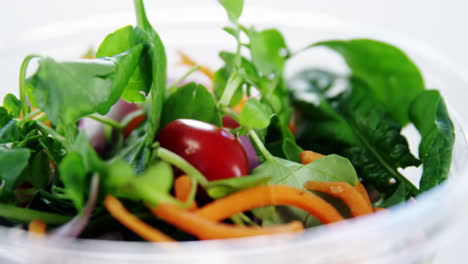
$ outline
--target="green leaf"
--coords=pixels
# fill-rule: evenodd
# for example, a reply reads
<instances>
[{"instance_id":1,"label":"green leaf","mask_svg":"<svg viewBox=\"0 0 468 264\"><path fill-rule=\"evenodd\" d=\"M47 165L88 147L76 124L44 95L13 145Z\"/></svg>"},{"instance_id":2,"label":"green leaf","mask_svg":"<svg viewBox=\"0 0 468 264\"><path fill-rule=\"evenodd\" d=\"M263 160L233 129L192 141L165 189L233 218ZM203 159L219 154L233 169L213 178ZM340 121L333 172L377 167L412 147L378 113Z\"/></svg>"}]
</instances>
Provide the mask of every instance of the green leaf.
<instances>
[{"instance_id":1,"label":"green leaf","mask_svg":"<svg viewBox=\"0 0 468 264\"><path fill-rule=\"evenodd\" d=\"M71 152L66 155L60 164L58 168L60 175L62 181L65 187L66 196L71 199L74 205L78 210L82 209L84 202L84 196L87 191L87 171L84 164L84 159L79 153L75 152Z\"/></svg>"},{"instance_id":2,"label":"green leaf","mask_svg":"<svg viewBox=\"0 0 468 264\"><path fill-rule=\"evenodd\" d=\"M35 188L41 189L45 187L49 182L51 174L50 160L48 155L44 151L40 151L35 154L31 157L30 163L27 167L23 172L25 181L30 182Z\"/></svg>"},{"instance_id":3,"label":"green leaf","mask_svg":"<svg viewBox=\"0 0 468 264\"><path fill-rule=\"evenodd\" d=\"M9 114L8 110L4 107L0 107L0 127L3 127L13 119L13 117Z\"/></svg>"},{"instance_id":4,"label":"green leaf","mask_svg":"<svg viewBox=\"0 0 468 264\"><path fill-rule=\"evenodd\" d=\"M223 6L226 11L229 18L233 23L237 23L237 22L240 17L242 13L244 2L243 0L218 0L219 3Z\"/></svg>"},{"instance_id":5,"label":"green leaf","mask_svg":"<svg viewBox=\"0 0 468 264\"><path fill-rule=\"evenodd\" d=\"M224 93L228 80L231 73L232 72L228 71L226 67L222 67L217 71L215 72L213 80L214 92L215 95L219 100ZM241 100L243 96L243 94L242 85L239 85L236 89L229 103L229 106L232 107L238 104Z\"/></svg>"},{"instance_id":6,"label":"green leaf","mask_svg":"<svg viewBox=\"0 0 468 264\"><path fill-rule=\"evenodd\" d=\"M6 190L11 191L15 189L23 182L24 178L22 173L28 164L31 153L29 149L20 148L14 149L0 148L0 167L2 168L0 171L0 177L4 182Z\"/></svg>"},{"instance_id":7,"label":"green leaf","mask_svg":"<svg viewBox=\"0 0 468 264\"><path fill-rule=\"evenodd\" d=\"M145 101L145 94L148 94L151 86L151 62L146 49L144 49L141 55L140 60L121 95L122 98L129 102L141 102ZM142 32L137 32L142 29L126 26L108 35L100 45L95 57L105 57L117 55L136 46L141 43Z\"/></svg>"},{"instance_id":8,"label":"green leaf","mask_svg":"<svg viewBox=\"0 0 468 264\"><path fill-rule=\"evenodd\" d=\"M423 163L423 173L420 182L420 190L424 191L428 190L446 180L448 176L451 163L453 147L455 139L454 127L449 116L444 102L439 92L434 90L428 90L416 97L410 108L410 118L420 133L421 139L419 146L419 157Z\"/></svg>"},{"instance_id":9,"label":"green leaf","mask_svg":"<svg viewBox=\"0 0 468 264\"><path fill-rule=\"evenodd\" d=\"M282 143L282 148L284 155L285 153L285 158L291 161L297 162L301 162L300 159L300 153L304 150L299 146L298 146L294 139L289 138L285 138Z\"/></svg>"},{"instance_id":10,"label":"green leaf","mask_svg":"<svg viewBox=\"0 0 468 264\"><path fill-rule=\"evenodd\" d=\"M14 95L9 93L5 96L3 101L3 105L14 118L15 118L19 117L21 110L21 101L14 96Z\"/></svg>"},{"instance_id":11,"label":"green leaf","mask_svg":"<svg viewBox=\"0 0 468 264\"><path fill-rule=\"evenodd\" d=\"M235 29L231 27L223 27L223 30L228 33L228 34L232 36L236 39L240 38L239 37L239 32Z\"/></svg>"},{"instance_id":12,"label":"green leaf","mask_svg":"<svg viewBox=\"0 0 468 264\"><path fill-rule=\"evenodd\" d=\"M65 125L72 124L84 116L90 114L97 112L101 114L107 113L111 107L120 97L139 60L142 50L142 46L140 45L132 49L112 57L103 58L73 62L65 62L59 63L50 58L41 58L39 68L35 74L28 79L28 83L33 87L27 96L33 97L40 109L46 113L48 118L52 124L61 124Z\"/></svg>"},{"instance_id":13,"label":"green leaf","mask_svg":"<svg viewBox=\"0 0 468 264\"><path fill-rule=\"evenodd\" d=\"M403 126L409 122L409 118L408 113L410 105L414 98L424 90L424 82L420 71L407 55L399 49L387 43L366 39L353 39L355 40L343 41L336 40L316 43L310 46L325 46L334 50L343 56L351 70L353 75L367 83L373 96L381 102L392 116L396 120Z\"/></svg>"},{"instance_id":14,"label":"green leaf","mask_svg":"<svg viewBox=\"0 0 468 264\"><path fill-rule=\"evenodd\" d=\"M208 186L206 190L209 196L214 199L218 199L228 195L235 192L254 187L264 185L270 181L272 177L261 174L257 174L259 175L246 176L228 179L222 180L213 181L209 182Z\"/></svg>"},{"instance_id":15,"label":"green leaf","mask_svg":"<svg viewBox=\"0 0 468 264\"><path fill-rule=\"evenodd\" d=\"M152 85L150 95L150 109L147 121L147 132L145 146L145 165L146 167L151 158L152 151L151 146L157 133L160 128L160 122L165 98L166 82L166 76L167 60L164 46L159 36L149 22L146 13L143 2L143 0L135 0L134 3L138 26L147 35L143 39L146 46L148 46L148 53L152 62L151 66L152 70Z\"/></svg>"},{"instance_id":16,"label":"green leaf","mask_svg":"<svg viewBox=\"0 0 468 264\"><path fill-rule=\"evenodd\" d=\"M183 118L188 119L194 119L213 124L217 126L221 126L221 117L218 111L216 103L213 96L204 86L193 83L189 83L179 88L166 100L161 119L161 127L165 126L169 123L174 120Z\"/></svg>"},{"instance_id":17,"label":"green leaf","mask_svg":"<svg viewBox=\"0 0 468 264\"><path fill-rule=\"evenodd\" d=\"M142 184L155 191L163 193L169 193L172 187L174 179L173 172L171 165L163 161L160 161L150 167L141 175L137 179L138 184Z\"/></svg>"},{"instance_id":18,"label":"green leaf","mask_svg":"<svg viewBox=\"0 0 468 264\"><path fill-rule=\"evenodd\" d=\"M376 207L383 208L388 208L401 203L406 202L408 193L405 189L405 184L400 183L394 192L391 196L375 204Z\"/></svg>"},{"instance_id":19,"label":"green leaf","mask_svg":"<svg viewBox=\"0 0 468 264\"><path fill-rule=\"evenodd\" d=\"M247 101L242 110L240 116L240 123L241 125L250 129L263 129L268 127L270 123L272 115L268 109L260 103L257 99L252 98Z\"/></svg>"},{"instance_id":20,"label":"green leaf","mask_svg":"<svg viewBox=\"0 0 468 264\"><path fill-rule=\"evenodd\" d=\"M16 142L19 138L20 134L19 129L15 120L12 120L10 121L0 129L0 143L8 143L12 142L12 143Z\"/></svg>"},{"instance_id":21,"label":"green leaf","mask_svg":"<svg viewBox=\"0 0 468 264\"><path fill-rule=\"evenodd\" d=\"M302 112L302 119L299 123L305 124L303 128L299 128L298 143L305 148L326 154L331 153L337 153L349 158L361 177L368 184L374 185L378 190L387 194L393 193L396 185L390 184L390 180L394 179L407 185L406 190L413 193L419 192L405 177L398 172L398 168L404 168L410 166L419 166L420 162L410 153L407 141L400 133L402 128L391 116L378 100L372 97L367 86L358 80L352 79L348 84L342 79L334 85L317 86L318 80L308 78L322 78L324 74L312 74L305 72L300 74L297 78L290 82L294 102L298 110Z\"/></svg>"},{"instance_id":22,"label":"green leaf","mask_svg":"<svg viewBox=\"0 0 468 264\"><path fill-rule=\"evenodd\" d=\"M270 79L277 78L282 74L287 57L288 49L285 40L279 31L275 29L270 29L258 32L253 28L249 30L250 46L252 61L260 73Z\"/></svg>"}]
</instances>

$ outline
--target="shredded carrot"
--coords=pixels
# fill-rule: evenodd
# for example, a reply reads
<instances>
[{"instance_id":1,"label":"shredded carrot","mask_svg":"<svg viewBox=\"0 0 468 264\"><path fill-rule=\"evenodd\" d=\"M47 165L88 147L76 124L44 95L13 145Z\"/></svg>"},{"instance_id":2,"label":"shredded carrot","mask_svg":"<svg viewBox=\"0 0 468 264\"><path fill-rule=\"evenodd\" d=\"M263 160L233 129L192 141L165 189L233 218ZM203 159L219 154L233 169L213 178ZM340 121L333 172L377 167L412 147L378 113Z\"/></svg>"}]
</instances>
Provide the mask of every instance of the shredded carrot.
<instances>
[{"instance_id":1,"label":"shredded carrot","mask_svg":"<svg viewBox=\"0 0 468 264\"><path fill-rule=\"evenodd\" d=\"M153 213L165 221L188 233L196 236L202 240L235 238L253 236L298 232L303 230L303 226L301 222L295 221L287 224L268 227L252 227L236 226L217 222L191 212L179 208L171 204L160 204L151 210Z\"/></svg>"},{"instance_id":2,"label":"shredded carrot","mask_svg":"<svg viewBox=\"0 0 468 264\"><path fill-rule=\"evenodd\" d=\"M192 67L198 65L195 61L182 51L178 50L177 52L181 59L179 63L180 65L184 65ZM209 68L205 66L201 66L200 69L200 71L206 75L206 76L212 80L214 79L214 75L213 71Z\"/></svg>"},{"instance_id":3,"label":"shredded carrot","mask_svg":"<svg viewBox=\"0 0 468 264\"><path fill-rule=\"evenodd\" d=\"M28 230L33 233L33 234L42 236L45 235L46 231L47 225L46 223L40 220L35 219L30 222L28 226Z\"/></svg>"},{"instance_id":4,"label":"shredded carrot","mask_svg":"<svg viewBox=\"0 0 468 264\"><path fill-rule=\"evenodd\" d=\"M189 176L187 175L182 175L177 178L174 183L174 189L176 198L183 202L186 202L189 198L190 193L192 184L192 182ZM194 201L187 210L192 211L197 210L198 208L196 201Z\"/></svg>"},{"instance_id":5,"label":"shredded carrot","mask_svg":"<svg viewBox=\"0 0 468 264\"><path fill-rule=\"evenodd\" d=\"M319 153L311 151L309 151L305 150L307 151L303 151L300 153L300 157L301 163L305 165L326 156Z\"/></svg>"},{"instance_id":6,"label":"shredded carrot","mask_svg":"<svg viewBox=\"0 0 468 264\"><path fill-rule=\"evenodd\" d=\"M128 228L143 238L149 241L154 242L167 242L174 241L173 239L142 221L138 218L129 212L118 199L111 195L107 195L104 201L104 204L109 213L121 223Z\"/></svg>"},{"instance_id":7,"label":"shredded carrot","mask_svg":"<svg viewBox=\"0 0 468 264\"><path fill-rule=\"evenodd\" d=\"M51 127L51 124L49 120L48 120L45 122L43 123L49 127ZM31 116L31 120L42 114L42 112L32 117ZM22 119L23 116L21 112L18 118L18 119ZM31 111L35 111L38 109L32 108Z\"/></svg>"},{"instance_id":8,"label":"shredded carrot","mask_svg":"<svg viewBox=\"0 0 468 264\"><path fill-rule=\"evenodd\" d=\"M293 120L290 120L289 124L288 122L288 128L294 136L296 134L297 128Z\"/></svg>"},{"instance_id":9,"label":"shredded carrot","mask_svg":"<svg viewBox=\"0 0 468 264\"><path fill-rule=\"evenodd\" d=\"M362 196L368 205L368 206L372 208L372 204L371 202L367 191L361 182L360 183L359 179L354 187L357 192Z\"/></svg>"},{"instance_id":10,"label":"shredded carrot","mask_svg":"<svg viewBox=\"0 0 468 264\"><path fill-rule=\"evenodd\" d=\"M372 208L359 193L355 188L348 183L344 182L327 182L309 181L305 183L304 188L309 190L323 192L329 194L338 198L344 201L349 208L353 217L361 216L372 213Z\"/></svg>"},{"instance_id":11,"label":"shredded carrot","mask_svg":"<svg viewBox=\"0 0 468 264\"><path fill-rule=\"evenodd\" d=\"M388 212L388 210L386 208L374 207L373 208L373 212Z\"/></svg>"},{"instance_id":12,"label":"shredded carrot","mask_svg":"<svg viewBox=\"0 0 468 264\"><path fill-rule=\"evenodd\" d=\"M282 185L269 185L267 186L261 186L252 188L237 192L215 201L199 209L196 214L204 218L216 221L223 220L239 213L253 209L258 207L274 205L285 205L294 206L304 210L316 217L323 223L327 224L340 221L344 219L334 207L318 196L309 192L293 187Z\"/></svg>"}]
</instances>

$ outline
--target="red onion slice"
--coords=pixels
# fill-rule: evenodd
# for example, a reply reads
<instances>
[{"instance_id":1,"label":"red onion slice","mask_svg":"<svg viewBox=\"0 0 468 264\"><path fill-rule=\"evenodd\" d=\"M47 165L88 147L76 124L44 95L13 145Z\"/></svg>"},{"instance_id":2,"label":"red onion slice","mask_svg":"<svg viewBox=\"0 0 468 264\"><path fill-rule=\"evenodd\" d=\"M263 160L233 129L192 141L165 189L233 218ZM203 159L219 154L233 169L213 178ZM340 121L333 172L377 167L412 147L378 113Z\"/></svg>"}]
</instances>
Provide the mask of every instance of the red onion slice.
<instances>
[{"instance_id":1,"label":"red onion slice","mask_svg":"<svg viewBox=\"0 0 468 264\"><path fill-rule=\"evenodd\" d=\"M74 217L72 220L65 224L52 231L52 236L60 237L75 238L79 236L79 235L84 229L88 223L96 204L97 196L98 198L99 182L99 176L94 173L90 187L90 193L89 198L86 204L81 213Z\"/></svg>"},{"instance_id":2,"label":"red onion slice","mask_svg":"<svg viewBox=\"0 0 468 264\"><path fill-rule=\"evenodd\" d=\"M239 140L245 151L247 156L249 167L250 172L252 170L260 165L260 162L255 149L250 140L248 136L249 135L243 135L239 137Z\"/></svg>"}]
</instances>

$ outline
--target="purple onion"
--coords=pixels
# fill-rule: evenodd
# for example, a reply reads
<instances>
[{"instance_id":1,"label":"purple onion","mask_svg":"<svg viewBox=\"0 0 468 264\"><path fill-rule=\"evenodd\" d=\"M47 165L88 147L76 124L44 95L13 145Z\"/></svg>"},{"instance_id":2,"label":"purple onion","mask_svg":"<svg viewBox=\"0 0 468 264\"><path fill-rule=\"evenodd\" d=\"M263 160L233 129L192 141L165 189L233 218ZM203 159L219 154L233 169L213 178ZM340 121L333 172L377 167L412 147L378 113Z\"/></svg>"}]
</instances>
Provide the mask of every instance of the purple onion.
<instances>
[{"instance_id":1,"label":"purple onion","mask_svg":"<svg viewBox=\"0 0 468 264\"><path fill-rule=\"evenodd\" d=\"M90 193L89 198L85 206L82 210L81 213L76 216L70 221L54 230L52 233L53 236L71 238L75 238L79 236L79 235L84 229L88 223L96 204L97 196L98 198L99 182L99 176L96 174L94 174L92 180L90 188Z\"/></svg>"},{"instance_id":2,"label":"purple onion","mask_svg":"<svg viewBox=\"0 0 468 264\"><path fill-rule=\"evenodd\" d=\"M249 167L250 172L252 170L260 165L260 161L259 160L255 149L252 144L248 135L243 135L239 137L239 140L245 151L247 156Z\"/></svg>"}]
</instances>

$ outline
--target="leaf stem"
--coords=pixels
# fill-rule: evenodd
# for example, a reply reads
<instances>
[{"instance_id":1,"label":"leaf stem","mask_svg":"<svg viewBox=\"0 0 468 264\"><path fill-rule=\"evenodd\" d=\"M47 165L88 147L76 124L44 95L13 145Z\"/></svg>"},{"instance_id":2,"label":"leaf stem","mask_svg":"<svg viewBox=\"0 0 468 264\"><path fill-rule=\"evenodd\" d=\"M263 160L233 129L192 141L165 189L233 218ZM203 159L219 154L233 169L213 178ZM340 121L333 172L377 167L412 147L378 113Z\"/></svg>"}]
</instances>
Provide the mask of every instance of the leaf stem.
<instances>
[{"instance_id":1,"label":"leaf stem","mask_svg":"<svg viewBox=\"0 0 468 264\"><path fill-rule=\"evenodd\" d=\"M237 68L234 68L227 82L226 87L220 100L218 104L221 108L228 106L230 102L232 97L234 94L236 90L242 83L244 78L243 77L238 71Z\"/></svg>"},{"instance_id":2,"label":"leaf stem","mask_svg":"<svg viewBox=\"0 0 468 264\"><path fill-rule=\"evenodd\" d=\"M174 93L178 88L177 85L180 83L190 75L194 72L200 69L201 67L201 65L196 65L193 67L183 75L175 81L167 88L168 90L168 94L170 95Z\"/></svg>"},{"instance_id":3,"label":"leaf stem","mask_svg":"<svg viewBox=\"0 0 468 264\"><path fill-rule=\"evenodd\" d=\"M265 158L267 160L272 160L274 157L266 148L254 130L249 130L249 132L248 132L250 136L253 140L257 146L259 150Z\"/></svg>"},{"instance_id":4,"label":"leaf stem","mask_svg":"<svg viewBox=\"0 0 468 264\"><path fill-rule=\"evenodd\" d=\"M67 222L73 217L66 216L59 214L49 213L26 208L17 207L12 205L4 204L0 204L0 216L3 217L17 220L27 222L31 221L35 219L43 221L48 224L55 225L59 225Z\"/></svg>"},{"instance_id":5,"label":"leaf stem","mask_svg":"<svg viewBox=\"0 0 468 264\"><path fill-rule=\"evenodd\" d=\"M120 122L120 126L124 129L136 118L141 116L145 116L146 114L144 110L143 109L139 109L139 110L134 111L125 116L125 117L121 123Z\"/></svg>"},{"instance_id":6,"label":"leaf stem","mask_svg":"<svg viewBox=\"0 0 468 264\"><path fill-rule=\"evenodd\" d=\"M41 113L41 110L36 110L23 116L18 123L18 126L21 127L28 121L32 118Z\"/></svg>"},{"instance_id":7,"label":"leaf stem","mask_svg":"<svg viewBox=\"0 0 468 264\"><path fill-rule=\"evenodd\" d=\"M118 122L114 120L104 116L97 114L93 114L91 115L85 116L96 121L114 128L120 131L123 130L124 127Z\"/></svg>"},{"instance_id":8,"label":"leaf stem","mask_svg":"<svg viewBox=\"0 0 468 264\"><path fill-rule=\"evenodd\" d=\"M43 123L39 121L38 120L36 124L39 126L39 127L41 131L45 134L49 134L50 135L62 144L67 150L71 149L71 147L67 140L62 136L59 134L54 130Z\"/></svg>"},{"instance_id":9,"label":"leaf stem","mask_svg":"<svg viewBox=\"0 0 468 264\"><path fill-rule=\"evenodd\" d=\"M22 141L17 144L16 147L20 148L24 147L29 143L33 141L43 137L42 135L37 135L29 137Z\"/></svg>"},{"instance_id":10,"label":"leaf stem","mask_svg":"<svg viewBox=\"0 0 468 264\"><path fill-rule=\"evenodd\" d=\"M156 156L162 160L167 162L175 166L183 171L196 180L202 187L206 188L208 185L208 181L200 171L194 167L184 159L173 152L164 148L160 147L159 147L156 152Z\"/></svg>"},{"instance_id":11,"label":"leaf stem","mask_svg":"<svg viewBox=\"0 0 468 264\"><path fill-rule=\"evenodd\" d=\"M21 103L22 115L25 116L28 114L28 107L26 104L26 96L25 85L26 73L28 65L31 60L40 56L35 54L31 54L26 57L23 61L20 69L19 82L19 89L20 99Z\"/></svg>"}]
</instances>

